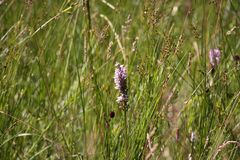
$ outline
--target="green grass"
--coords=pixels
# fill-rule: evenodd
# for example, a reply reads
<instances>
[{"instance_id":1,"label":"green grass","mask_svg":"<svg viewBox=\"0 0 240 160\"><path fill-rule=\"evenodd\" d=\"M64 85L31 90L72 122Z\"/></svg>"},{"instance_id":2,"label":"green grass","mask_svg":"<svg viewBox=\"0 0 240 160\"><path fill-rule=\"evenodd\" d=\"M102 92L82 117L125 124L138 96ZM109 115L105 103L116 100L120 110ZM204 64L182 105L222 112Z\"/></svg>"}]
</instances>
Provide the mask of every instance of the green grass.
<instances>
[{"instance_id":1,"label":"green grass","mask_svg":"<svg viewBox=\"0 0 240 160\"><path fill-rule=\"evenodd\" d=\"M60 1L54 0L1 0L0 6L0 159L7 160L20 159L170 159L240 159L240 61L233 61L233 56L239 55L240 45L239 33L240 15L240 3L236 0L221 0L215 1L197 0L193 1L189 0L170 1L162 0L136 0L132 1L122 0L109 1L99 0L65 0ZM128 79L129 109L124 113L116 102L118 92L115 88L113 79L116 61L127 66ZM211 70L208 53L211 48L219 48L221 52L221 60L214 73ZM115 112L114 119L109 116L111 111ZM194 141L190 140L194 133Z\"/></svg>"}]
</instances>

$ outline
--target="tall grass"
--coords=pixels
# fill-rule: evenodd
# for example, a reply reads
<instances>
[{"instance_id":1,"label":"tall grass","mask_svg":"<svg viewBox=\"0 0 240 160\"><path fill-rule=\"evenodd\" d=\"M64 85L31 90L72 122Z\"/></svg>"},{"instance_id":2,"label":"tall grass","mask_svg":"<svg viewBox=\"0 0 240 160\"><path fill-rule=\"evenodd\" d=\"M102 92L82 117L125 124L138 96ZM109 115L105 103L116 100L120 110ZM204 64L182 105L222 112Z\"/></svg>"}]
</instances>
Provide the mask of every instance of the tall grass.
<instances>
[{"instance_id":1,"label":"tall grass","mask_svg":"<svg viewBox=\"0 0 240 160\"><path fill-rule=\"evenodd\" d=\"M24 1L16 0L0 0L0 128L0 159L8 160L17 159L168 159L240 159L240 84L239 59L240 41L239 37L240 11L240 2L232 0L195 1L187 0L172 1L158 0L136 0L132 1L122 0L67 0L63 1L45 0L28 0ZM119 92L114 88L113 78L116 61L127 67L128 109L125 113L116 101ZM211 48L219 48L221 52L220 64L214 70L209 63L208 53Z\"/></svg>"}]
</instances>

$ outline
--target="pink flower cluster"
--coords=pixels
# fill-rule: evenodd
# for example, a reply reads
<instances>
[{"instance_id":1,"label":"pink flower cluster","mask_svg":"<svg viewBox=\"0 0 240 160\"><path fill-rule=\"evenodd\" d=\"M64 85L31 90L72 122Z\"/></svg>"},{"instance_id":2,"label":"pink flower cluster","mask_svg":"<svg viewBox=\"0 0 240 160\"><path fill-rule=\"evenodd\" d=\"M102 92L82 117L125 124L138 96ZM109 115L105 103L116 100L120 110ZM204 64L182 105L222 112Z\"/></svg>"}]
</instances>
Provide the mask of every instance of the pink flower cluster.
<instances>
[{"instance_id":1,"label":"pink flower cluster","mask_svg":"<svg viewBox=\"0 0 240 160\"><path fill-rule=\"evenodd\" d=\"M117 97L117 102L122 105L126 105L127 101L128 101L127 88L127 73L126 69L122 64L121 66L118 62L115 66L116 66L114 78L115 86L116 89L118 89L120 94L118 98Z\"/></svg>"},{"instance_id":2,"label":"pink flower cluster","mask_svg":"<svg viewBox=\"0 0 240 160\"><path fill-rule=\"evenodd\" d=\"M210 63L212 67L213 68L214 68L220 63L220 59L221 53L219 49L212 49L209 51L209 55Z\"/></svg>"}]
</instances>

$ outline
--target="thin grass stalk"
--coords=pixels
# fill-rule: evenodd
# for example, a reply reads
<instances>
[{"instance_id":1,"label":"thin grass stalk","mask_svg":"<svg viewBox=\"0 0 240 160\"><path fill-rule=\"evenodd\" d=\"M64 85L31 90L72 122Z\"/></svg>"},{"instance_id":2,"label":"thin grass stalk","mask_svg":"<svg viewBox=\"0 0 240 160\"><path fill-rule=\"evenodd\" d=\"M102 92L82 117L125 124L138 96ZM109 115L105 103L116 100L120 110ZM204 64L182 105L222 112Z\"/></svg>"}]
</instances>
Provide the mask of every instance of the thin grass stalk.
<instances>
[{"instance_id":1,"label":"thin grass stalk","mask_svg":"<svg viewBox=\"0 0 240 160\"><path fill-rule=\"evenodd\" d=\"M93 70L92 65L91 47L91 45L90 38L92 26L91 23L91 19L90 4L90 0L86 0L85 3L87 11L87 23L88 21L87 34L86 40L87 46L87 53L90 63L90 68L91 72ZM81 106L83 107L83 115L84 131L84 153L86 157L87 160L88 158L87 148L86 131L86 116L85 105Z\"/></svg>"}]
</instances>

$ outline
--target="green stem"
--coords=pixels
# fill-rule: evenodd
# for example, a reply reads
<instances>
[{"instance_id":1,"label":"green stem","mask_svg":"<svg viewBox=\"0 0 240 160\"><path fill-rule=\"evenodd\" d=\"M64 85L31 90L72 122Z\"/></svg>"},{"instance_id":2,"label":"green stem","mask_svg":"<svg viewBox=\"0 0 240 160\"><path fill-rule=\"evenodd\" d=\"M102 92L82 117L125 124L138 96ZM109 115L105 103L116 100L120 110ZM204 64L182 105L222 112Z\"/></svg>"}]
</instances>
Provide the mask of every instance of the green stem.
<instances>
[{"instance_id":1,"label":"green stem","mask_svg":"<svg viewBox=\"0 0 240 160\"><path fill-rule=\"evenodd\" d=\"M125 147L125 158L128 159L128 133L127 126L128 128L127 123L127 110L125 106L124 108L124 120L125 134L125 142L126 140Z\"/></svg>"}]
</instances>

